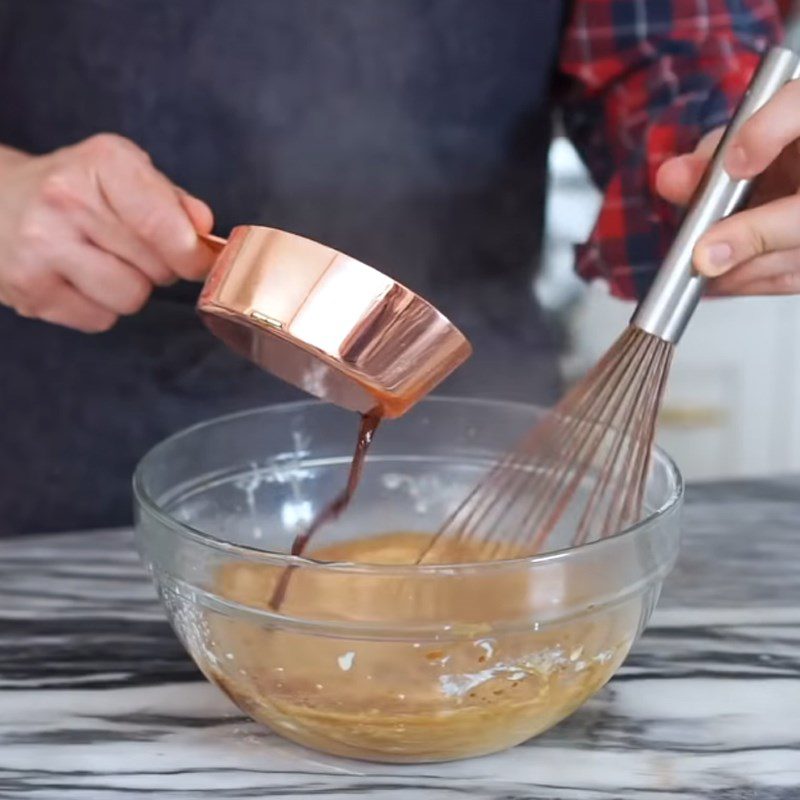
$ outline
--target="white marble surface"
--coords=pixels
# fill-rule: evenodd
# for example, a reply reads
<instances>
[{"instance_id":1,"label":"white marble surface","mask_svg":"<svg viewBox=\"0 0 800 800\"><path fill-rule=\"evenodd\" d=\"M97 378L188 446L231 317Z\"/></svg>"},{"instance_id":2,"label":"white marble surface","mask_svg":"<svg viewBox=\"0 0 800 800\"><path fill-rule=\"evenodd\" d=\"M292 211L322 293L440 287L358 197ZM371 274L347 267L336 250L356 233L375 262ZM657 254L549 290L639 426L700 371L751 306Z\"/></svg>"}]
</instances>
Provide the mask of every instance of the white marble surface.
<instances>
[{"instance_id":1,"label":"white marble surface","mask_svg":"<svg viewBox=\"0 0 800 800\"><path fill-rule=\"evenodd\" d=\"M99 532L0 541L0 797L4 800L87 800L125 798L468 798L567 800L800 800L800 480L701 486L689 491L682 561L667 586L651 626L615 679L571 718L546 735L502 755L442 765L396 766L350 762L301 750L248 721L214 688L201 679L169 630L125 532Z\"/></svg>"}]
</instances>

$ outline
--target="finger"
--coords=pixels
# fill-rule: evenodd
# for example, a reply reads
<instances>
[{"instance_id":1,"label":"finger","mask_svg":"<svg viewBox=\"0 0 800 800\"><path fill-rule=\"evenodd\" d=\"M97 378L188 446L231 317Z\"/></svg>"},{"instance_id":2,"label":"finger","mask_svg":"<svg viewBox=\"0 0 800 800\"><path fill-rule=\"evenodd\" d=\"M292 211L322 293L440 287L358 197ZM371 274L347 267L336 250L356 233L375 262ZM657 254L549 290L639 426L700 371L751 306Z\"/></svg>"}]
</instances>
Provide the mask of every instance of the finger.
<instances>
[{"instance_id":1,"label":"finger","mask_svg":"<svg viewBox=\"0 0 800 800\"><path fill-rule=\"evenodd\" d=\"M682 156L678 156L663 164L656 176L656 189L660 195L670 202L682 206L688 205L703 176L708 164L708 160L696 154L689 154Z\"/></svg>"},{"instance_id":2,"label":"finger","mask_svg":"<svg viewBox=\"0 0 800 800\"><path fill-rule=\"evenodd\" d=\"M694 153L675 157L667 161L661 166L656 175L656 189L660 195L670 202L679 205L686 205L699 182L707 162L699 158Z\"/></svg>"},{"instance_id":3,"label":"finger","mask_svg":"<svg viewBox=\"0 0 800 800\"><path fill-rule=\"evenodd\" d=\"M711 281L710 285L717 294L735 295L746 286L755 282L769 281L787 272L796 271L800 272L800 247L791 250L777 251L765 254L739 265L727 273Z\"/></svg>"},{"instance_id":4,"label":"finger","mask_svg":"<svg viewBox=\"0 0 800 800\"><path fill-rule=\"evenodd\" d=\"M699 141L693 153L706 162L710 160L714 153L725 131L721 126L706 133Z\"/></svg>"},{"instance_id":5,"label":"finger","mask_svg":"<svg viewBox=\"0 0 800 800\"><path fill-rule=\"evenodd\" d=\"M141 272L112 255L88 244L75 242L64 248L53 267L86 298L118 315L130 315L140 310L151 293L152 284Z\"/></svg>"},{"instance_id":6,"label":"finger","mask_svg":"<svg viewBox=\"0 0 800 800\"><path fill-rule=\"evenodd\" d=\"M140 269L154 284L165 285L174 282L178 277L164 262L156 251L151 247L129 226L125 225L111 208L93 169L86 170L84 161L80 169L63 168L49 175L42 187L43 196L48 206L56 208L61 216L67 218L73 227L77 228L89 242ZM93 163L97 161L108 162L112 156L122 150L125 157L146 165L150 164L148 156L131 142L117 136L101 135L82 143L78 149Z\"/></svg>"},{"instance_id":7,"label":"finger","mask_svg":"<svg viewBox=\"0 0 800 800\"><path fill-rule=\"evenodd\" d=\"M710 283L711 294L722 296L794 294L800 292L800 247L792 250L774 252L756 258L738 267Z\"/></svg>"},{"instance_id":8,"label":"finger","mask_svg":"<svg viewBox=\"0 0 800 800\"><path fill-rule=\"evenodd\" d=\"M48 298L37 313L37 317L44 321L78 330L87 333L96 333L108 330L116 321L117 317L113 312L90 300L65 281L61 281L48 292Z\"/></svg>"},{"instance_id":9,"label":"finger","mask_svg":"<svg viewBox=\"0 0 800 800\"><path fill-rule=\"evenodd\" d=\"M664 198L673 203L681 205L687 205L698 185L723 133L722 130L717 129L705 135L701 140L693 153L680 155L670 159L662 164L656 175L656 189Z\"/></svg>"},{"instance_id":10,"label":"finger","mask_svg":"<svg viewBox=\"0 0 800 800\"><path fill-rule=\"evenodd\" d=\"M214 260L199 241L193 222L180 199L178 191L162 174L144 160L134 157L126 151L119 150L110 153L106 162L96 171L99 184L110 208L155 251L169 268L185 279L198 279L205 275Z\"/></svg>"},{"instance_id":11,"label":"finger","mask_svg":"<svg viewBox=\"0 0 800 800\"><path fill-rule=\"evenodd\" d=\"M167 286L178 280L179 276L168 267L157 252L152 248L132 230L121 223L118 217L101 205L99 210L87 207L73 210L71 213L77 227L91 245L114 256L142 272L149 281L156 285Z\"/></svg>"},{"instance_id":12,"label":"finger","mask_svg":"<svg viewBox=\"0 0 800 800\"><path fill-rule=\"evenodd\" d=\"M800 196L791 196L738 213L715 224L699 241L694 250L694 263L700 273L709 277L715 277L727 272L736 266L768 252L793 249L800 246Z\"/></svg>"},{"instance_id":13,"label":"finger","mask_svg":"<svg viewBox=\"0 0 800 800\"><path fill-rule=\"evenodd\" d=\"M800 115L796 112L800 104L800 81L794 80L785 85L763 106L745 122L731 142L731 148L725 159L725 167L731 176L737 178L749 178L761 173L778 157L785 147L800 138Z\"/></svg>"},{"instance_id":14,"label":"finger","mask_svg":"<svg viewBox=\"0 0 800 800\"><path fill-rule=\"evenodd\" d=\"M186 212L189 216L197 233L209 234L212 230L214 225L214 218L213 213L209 206L203 201L195 197L179 187L176 188L179 194L179 198Z\"/></svg>"}]
</instances>

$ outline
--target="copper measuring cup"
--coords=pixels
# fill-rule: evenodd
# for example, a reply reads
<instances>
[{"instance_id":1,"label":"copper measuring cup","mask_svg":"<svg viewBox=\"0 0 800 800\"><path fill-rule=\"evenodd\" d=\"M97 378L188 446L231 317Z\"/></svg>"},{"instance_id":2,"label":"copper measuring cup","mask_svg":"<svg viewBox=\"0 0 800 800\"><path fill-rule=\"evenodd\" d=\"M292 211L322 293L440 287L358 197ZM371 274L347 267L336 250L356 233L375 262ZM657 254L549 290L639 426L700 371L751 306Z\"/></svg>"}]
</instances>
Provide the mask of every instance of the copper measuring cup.
<instances>
[{"instance_id":1,"label":"copper measuring cup","mask_svg":"<svg viewBox=\"0 0 800 800\"><path fill-rule=\"evenodd\" d=\"M469 357L472 348L462 333L427 301L375 269L329 247L291 233L265 227L246 225L234 228L228 240L204 234L200 238L218 254L198 301L197 310L209 329L229 347L271 373L317 397L353 411L390 418L402 415Z\"/></svg>"}]
</instances>

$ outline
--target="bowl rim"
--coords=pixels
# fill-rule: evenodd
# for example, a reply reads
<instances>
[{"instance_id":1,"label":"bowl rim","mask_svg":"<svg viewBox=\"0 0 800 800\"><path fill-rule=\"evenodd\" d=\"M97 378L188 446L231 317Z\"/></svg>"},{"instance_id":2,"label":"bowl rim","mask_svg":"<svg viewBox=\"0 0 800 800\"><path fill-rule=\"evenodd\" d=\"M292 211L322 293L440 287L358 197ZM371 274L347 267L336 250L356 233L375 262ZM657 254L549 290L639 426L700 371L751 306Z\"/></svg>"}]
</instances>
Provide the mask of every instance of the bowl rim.
<instances>
[{"instance_id":1,"label":"bowl rim","mask_svg":"<svg viewBox=\"0 0 800 800\"><path fill-rule=\"evenodd\" d=\"M685 482L677 464L665 450L657 445L653 446L653 454L664 463L672 479L672 492L661 505L643 519L606 538L531 556L486 561L415 565L384 565L342 561L323 561L304 556L294 556L230 542L203 531L175 518L163 510L144 487L144 474L150 461L163 449L208 427L246 417L262 414L277 414L321 407L336 408L328 403L313 398L254 407L218 416L191 425L168 436L149 449L136 464L132 479L134 500L163 526L194 542L229 555L235 554L247 560L288 566L365 574L444 574L453 575L470 572L487 572L524 566L528 568L572 558L618 546L653 526L657 521L674 513L679 509L685 494ZM485 407L500 407L539 412L548 410L534 404L512 400L456 396L435 394L423 398L414 407L452 403Z\"/></svg>"}]
</instances>

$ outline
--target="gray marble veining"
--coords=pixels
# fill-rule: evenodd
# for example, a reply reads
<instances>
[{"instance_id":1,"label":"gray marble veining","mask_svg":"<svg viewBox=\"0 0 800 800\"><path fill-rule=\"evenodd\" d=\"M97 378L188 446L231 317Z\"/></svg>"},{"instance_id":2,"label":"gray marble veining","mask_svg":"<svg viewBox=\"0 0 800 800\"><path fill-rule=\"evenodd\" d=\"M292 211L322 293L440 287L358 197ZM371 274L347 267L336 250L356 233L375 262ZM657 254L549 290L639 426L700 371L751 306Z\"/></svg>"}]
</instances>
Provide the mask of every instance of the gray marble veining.
<instances>
[{"instance_id":1,"label":"gray marble veining","mask_svg":"<svg viewBox=\"0 0 800 800\"><path fill-rule=\"evenodd\" d=\"M306 751L282 740L246 719L212 686L203 681L171 633L125 531L105 531L0 542L0 799L85 800L146 797L182 798L485 798L489 800L800 800L800 479L702 485L689 490L681 561L668 583L650 627L614 680L578 712L549 733L506 753L473 761L407 767L351 762Z\"/></svg>"}]
</instances>

